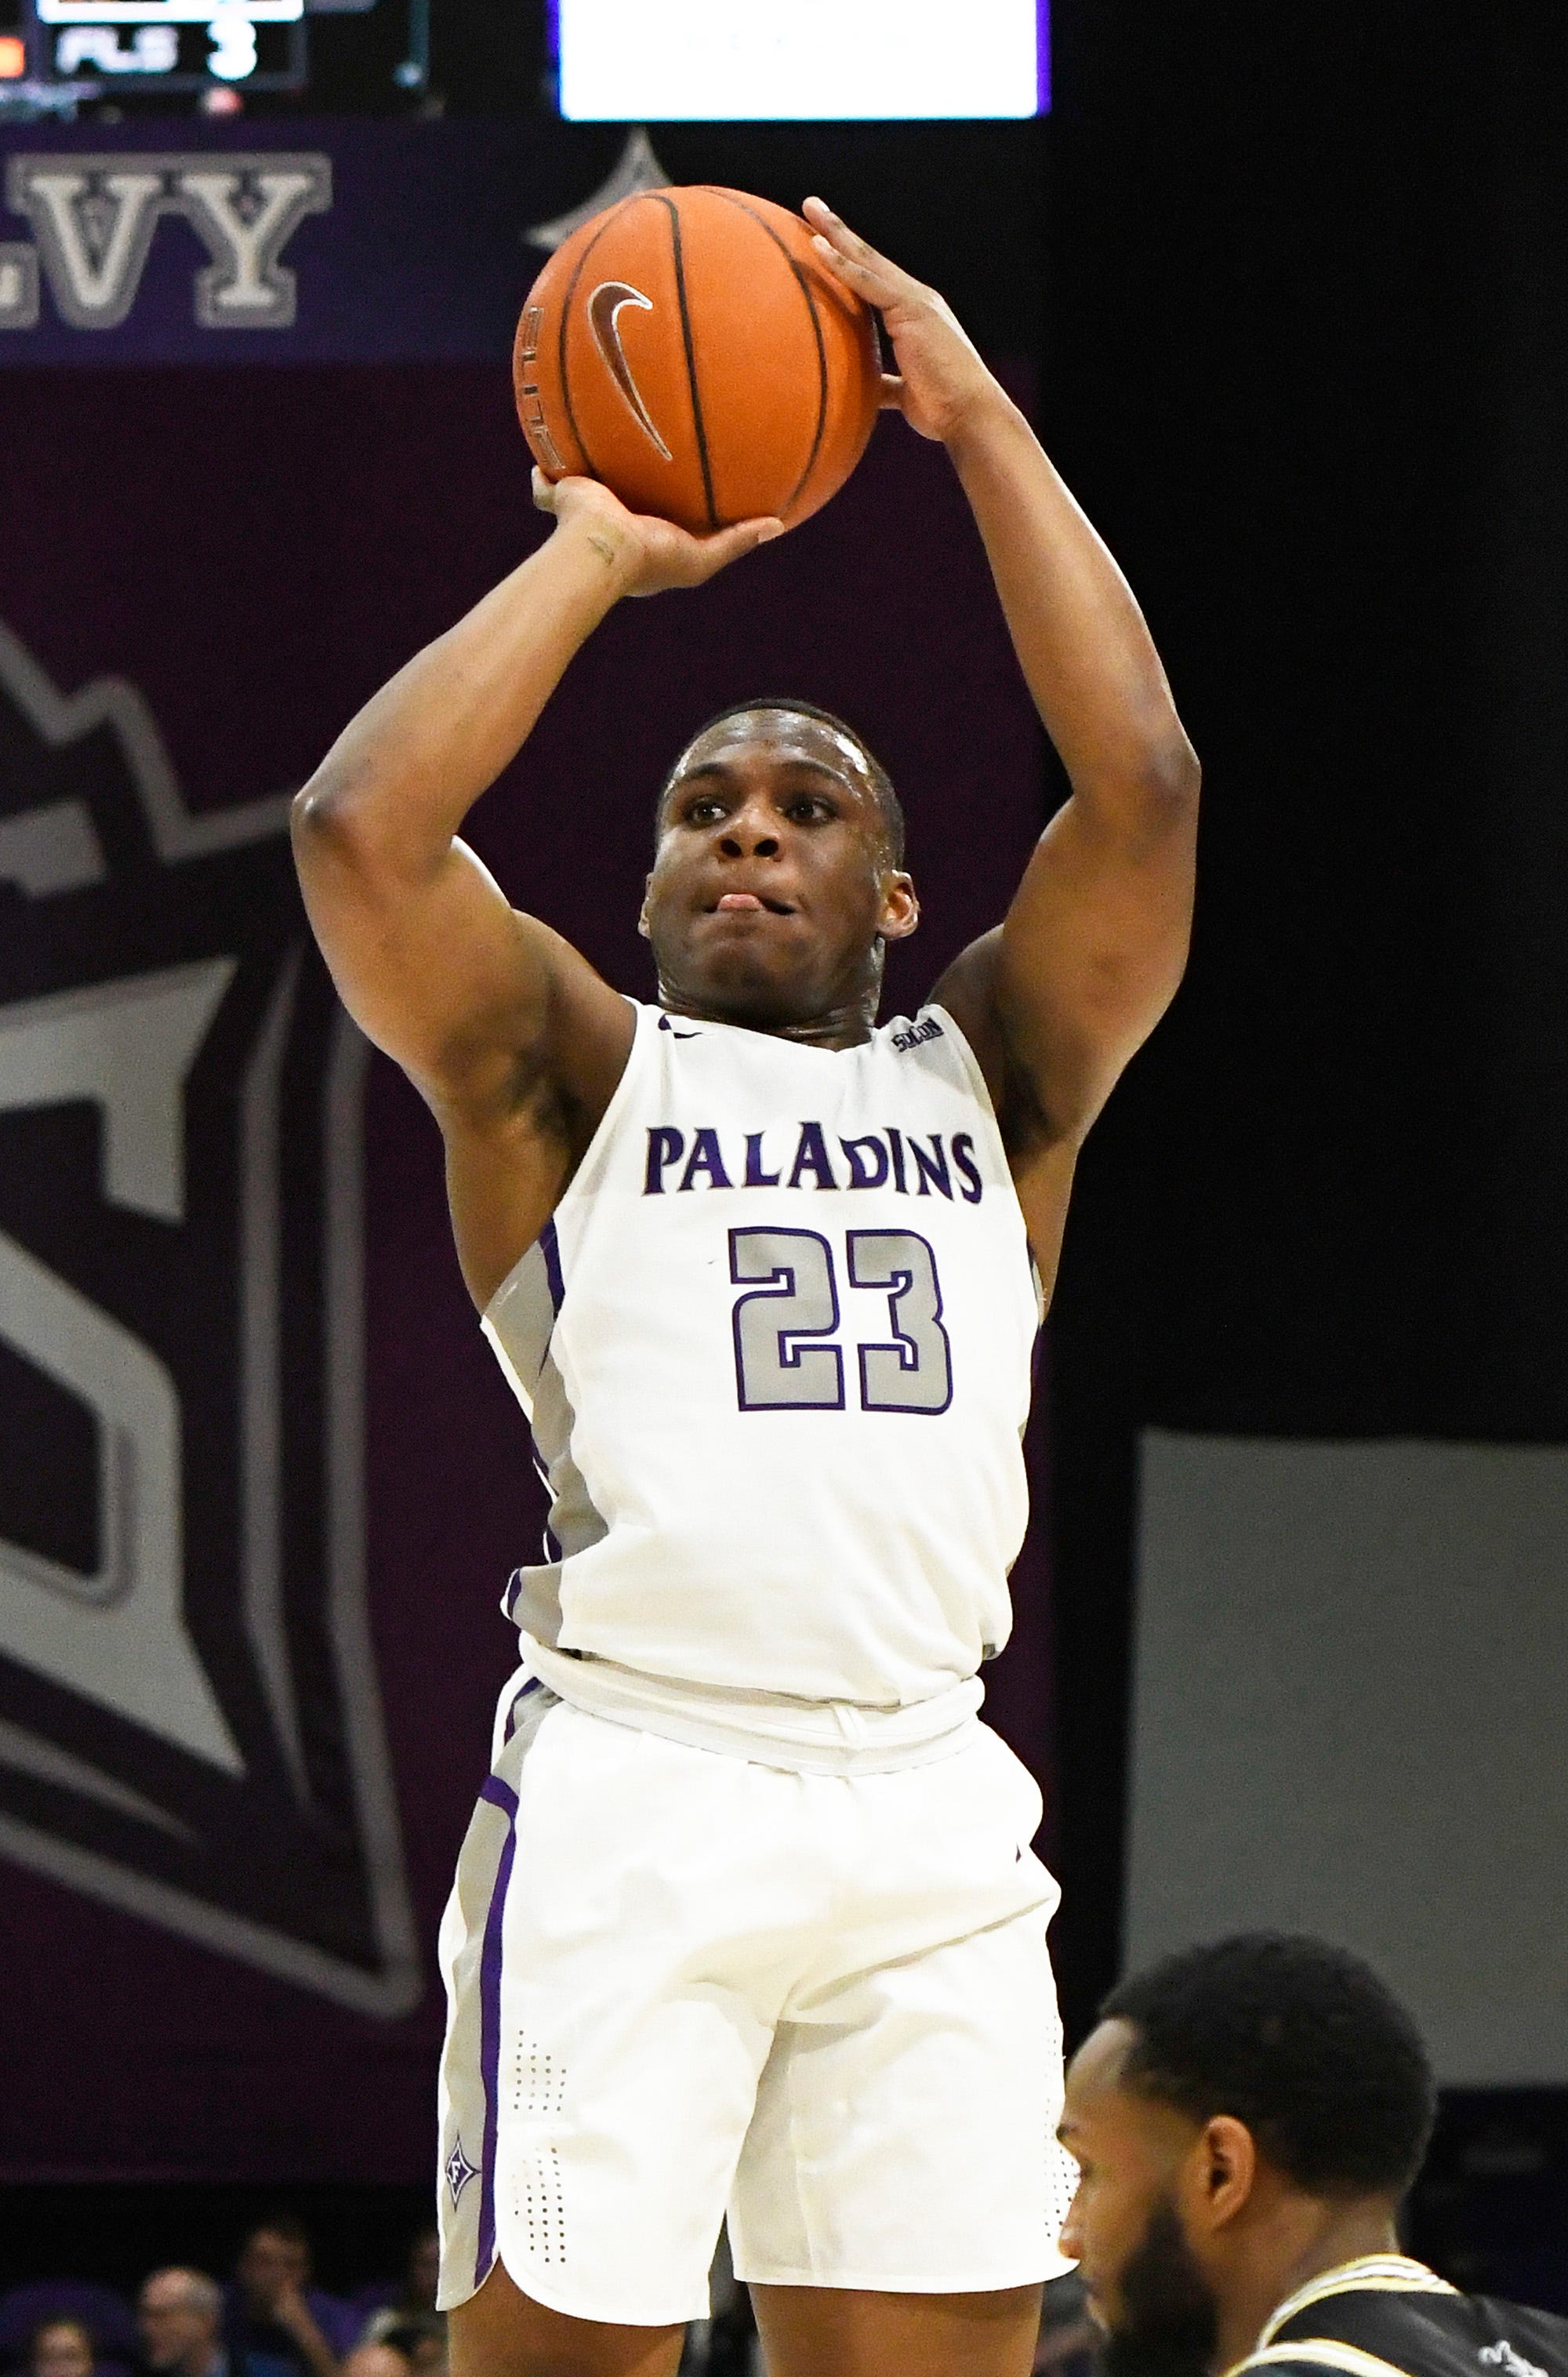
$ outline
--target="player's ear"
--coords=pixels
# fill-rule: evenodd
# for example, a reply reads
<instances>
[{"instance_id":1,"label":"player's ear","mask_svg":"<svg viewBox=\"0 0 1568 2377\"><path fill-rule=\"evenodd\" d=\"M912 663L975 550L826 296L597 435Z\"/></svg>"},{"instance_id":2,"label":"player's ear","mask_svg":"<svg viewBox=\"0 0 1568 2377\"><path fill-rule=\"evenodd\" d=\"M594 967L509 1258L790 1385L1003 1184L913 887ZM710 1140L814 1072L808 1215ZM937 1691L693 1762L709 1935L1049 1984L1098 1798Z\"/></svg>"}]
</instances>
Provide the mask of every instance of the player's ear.
<instances>
[{"instance_id":1,"label":"player's ear","mask_svg":"<svg viewBox=\"0 0 1568 2377\"><path fill-rule=\"evenodd\" d=\"M1191 2193L1190 2214L1205 2234L1225 2227L1239 2214L1252 2193L1258 2168L1257 2148L1248 2126L1231 2116L1216 2116L1204 2124L1190 2158L1189 2179Z\"/></svg>"},{"instance_id":2,"label":"player's ear","mask_svg":"<svg viewBox=\"0 0 1568 2377\"><path fill-rule=\"evenodd\" d=\"M651 938L648 916L648 901L652 890L652 878L651 873L645 878L643 901L639 914L637 927L639 934L645 938Z\"/></svg>"},{"instance_id":3,"label":"player's ear","mask_svg":"<svg viewBox=\"0 0 1568 2377\"><path fill-rule=\"evenodd\" d=\"M881 878L881 912L878 930L884 940L901 939L909 936L918 927L919 905L911 877L903 871L891 871Z\"/></svg>"}]
</instances>

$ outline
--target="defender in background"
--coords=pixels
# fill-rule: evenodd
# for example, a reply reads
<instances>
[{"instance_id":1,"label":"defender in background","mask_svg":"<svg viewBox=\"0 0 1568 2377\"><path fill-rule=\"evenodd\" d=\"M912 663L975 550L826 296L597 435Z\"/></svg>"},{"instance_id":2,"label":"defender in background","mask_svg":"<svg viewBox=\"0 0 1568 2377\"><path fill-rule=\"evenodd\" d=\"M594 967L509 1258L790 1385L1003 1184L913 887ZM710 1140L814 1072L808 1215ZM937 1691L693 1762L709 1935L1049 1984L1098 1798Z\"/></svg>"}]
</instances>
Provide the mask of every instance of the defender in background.
<instances>
[{"instance_id":1,"label":"defender in background","mask_svg":"<svg viewBox=\"0 0 1568 2377\"><path fill-rule=\"evenodd\" d=\"M1183 1951L1118 1987L1069 2071L1060 2139L1080 2164L1080 2183L1060 2242L1077 2259L1114 2377L1568 2377L1568 2320L1459 2291L1399 2250L1395 2216L1426 2152L1435 2111L1435 2086L1424 2046L1410 2018L1369 1967L1347 1953L1310 1939L1259 1933Z\"/></svg>"}]
</instances>

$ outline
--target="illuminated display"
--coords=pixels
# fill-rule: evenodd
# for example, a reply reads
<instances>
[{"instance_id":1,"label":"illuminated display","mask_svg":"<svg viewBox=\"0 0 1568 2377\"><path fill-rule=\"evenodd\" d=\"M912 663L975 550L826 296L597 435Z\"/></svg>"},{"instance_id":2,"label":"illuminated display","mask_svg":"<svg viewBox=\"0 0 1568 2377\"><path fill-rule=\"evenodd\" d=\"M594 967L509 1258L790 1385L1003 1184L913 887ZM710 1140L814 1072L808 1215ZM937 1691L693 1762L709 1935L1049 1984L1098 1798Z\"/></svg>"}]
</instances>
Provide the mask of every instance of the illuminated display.
<instances>
[{"instance_id":1,"label":"illuminated display","mask_svg":"<svg viewBox=\"0 0 1568 2377\"><path fill-rule=\"evenodd\" d=\"M55 75L66 78L86 75L168 77L186 69L232 81L253 78L264 68L257 27L297 22L304 14L303 0L34 0L36 18L52 42ZM181 28L196 28L206 36L203 43L181 42ZM286 75L292 61L286 53L268 65Z\"/></svg>"},{"instance_id":2,"label":"illuminated display","mask_svg":"<svg viewBox=\"0 0 1568 2377\"><path fill-rule=\"evenodd\" d=\"M316 12L365 14L377 0L24 0L24 17L31 18L34 67L48 81L70 84L78 93L150 85L172 90L197 90L217 81L263 90L298 90L306 81L305 18ZM405 89L423 82L424 62L416 60L397 76Z\"/></svg>"},{"instance_id":3,"label":"illuminated display","mask_svg":"<svg viewBox=\"0 0 1568 2377\"><path fill-rule=\"evenodd\" d=\"M1033 116L1048 106L1047 0L554 0L561 114L569 119L621 121L989 118Z\"/></svg>"}]
</instances>

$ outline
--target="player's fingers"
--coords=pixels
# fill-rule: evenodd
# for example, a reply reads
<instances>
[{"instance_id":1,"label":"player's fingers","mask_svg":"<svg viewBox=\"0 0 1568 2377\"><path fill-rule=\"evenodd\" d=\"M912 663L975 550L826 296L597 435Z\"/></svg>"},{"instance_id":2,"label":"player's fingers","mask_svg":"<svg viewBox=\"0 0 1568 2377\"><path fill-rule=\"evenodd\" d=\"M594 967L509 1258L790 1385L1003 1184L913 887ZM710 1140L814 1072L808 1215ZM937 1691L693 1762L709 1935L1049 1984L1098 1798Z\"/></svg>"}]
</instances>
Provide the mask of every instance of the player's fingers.
<instances>
[{"instance_id":1,"label":"player's fingers","mask_svg":"<svg viewBox=\"0 0 1568 2377\"><path fill-rule=\"evenodd\" d=\"M820 198L807 199L803 210L814 232L813 244L825 261L844 274L864 295L878 292L874 301L880 303L915 287L912 279L849 228Z\"/></svg>"},{"instance_id":2,"label":"player's fingers","mask_svg":"<svg viewBox=\"0 0 1568 2377\"><path fill-rule=\"evenodd\" d=\"M894 273L898 269L862 236L856 233L820 197L812 197L804 201L803 212L817 234L827 236L832 244L850 257L868 266L878 265Z\"/></svg>"},{"instance_id":3,"label":"player's fingers","mask_svg":"<svg viewBox=\"0 0 1568 2377\"><path fill-rule=\"evenodd\" d=\"M892 303L897 293L891 272L849 256L826 236L819 233L813 237L812 245L821 262L837 277L869 304L880 306Z\"/></svg>"},{"instance_id":4,"label":"player's fingers","mask_svg":"<svg viewBox=\"0 0 1568 2377\"><path fill-rule=\"evenodd\" d=\"M550 482L536 464L532 473L533 500L536 508L547 513L554 513L556 507L556 488L554 483Z\"/></svg>"},{"instance_id":5,"label":"player's fingers","mask_svg":"<svg viewBox=\"0 0 1568 2377\"><path fill-rule=\"evenodd\" d=\"M703 577L711 576L760 546L784 533L784 523L776 518L765 517L740 522L700 541Z\"/></svg>"},{"instance_id":6,"label":"player's fingers","mask_svg":"<svg viewBox=\"0 0 1568 2377\"><path fill-rule=\"evenodd\" d=\"M906 395L906 383L901 376L884 373L881 376L881 393L880 401L881 409L904 410Z\"/></svg>"}]
</instances>

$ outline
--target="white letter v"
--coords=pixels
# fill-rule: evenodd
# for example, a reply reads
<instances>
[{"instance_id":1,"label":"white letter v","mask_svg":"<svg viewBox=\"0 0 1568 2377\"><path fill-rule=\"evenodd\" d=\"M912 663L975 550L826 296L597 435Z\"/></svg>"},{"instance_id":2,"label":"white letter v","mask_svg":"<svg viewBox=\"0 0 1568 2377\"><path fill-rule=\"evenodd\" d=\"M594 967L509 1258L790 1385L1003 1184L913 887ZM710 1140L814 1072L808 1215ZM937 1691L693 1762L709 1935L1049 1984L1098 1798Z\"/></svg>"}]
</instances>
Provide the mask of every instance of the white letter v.
<instances>
[{"instance_id":1,"label":"white letter v","mask_svg":"<svg viewBox=\"0 0 1568 2377\"><path fill-rule=\"evenodd\" d=\"M110 328L125 319L134 301L164 191L163 176L159 171L112 171L102 177L102 199L114 208L106 236L94 242L82 201L90 185L87 173L36 164L18 159L12 181L11 200L32 220L55 305L67 322L79 328Z\"/></svg>"}]
</instances>

